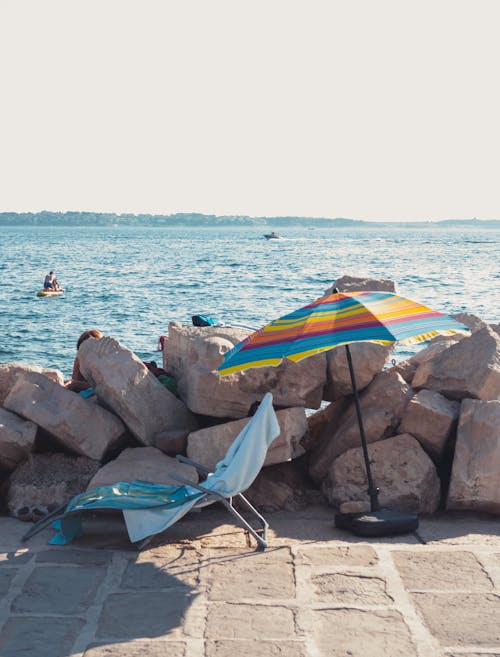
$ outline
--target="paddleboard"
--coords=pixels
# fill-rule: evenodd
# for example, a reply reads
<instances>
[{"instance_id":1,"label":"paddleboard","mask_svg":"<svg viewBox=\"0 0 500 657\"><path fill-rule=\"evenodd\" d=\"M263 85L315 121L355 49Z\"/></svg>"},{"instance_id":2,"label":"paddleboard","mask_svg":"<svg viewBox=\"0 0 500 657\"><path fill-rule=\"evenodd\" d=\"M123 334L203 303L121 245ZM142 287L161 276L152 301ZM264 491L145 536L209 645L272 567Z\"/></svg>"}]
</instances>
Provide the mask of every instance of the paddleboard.
<instances>
[{"instance_id":1,"label":"paddleboard","mask_svg":"<svg viewBox=\"0 0 500 657\"><path fill-rule=\"evenodd\" d=\"M41 290L42 291L38 291L36 295L39 297L49 297L60 296L64 294L64 290L53 291L49 291Z\"/></svg>"}]
</instances>

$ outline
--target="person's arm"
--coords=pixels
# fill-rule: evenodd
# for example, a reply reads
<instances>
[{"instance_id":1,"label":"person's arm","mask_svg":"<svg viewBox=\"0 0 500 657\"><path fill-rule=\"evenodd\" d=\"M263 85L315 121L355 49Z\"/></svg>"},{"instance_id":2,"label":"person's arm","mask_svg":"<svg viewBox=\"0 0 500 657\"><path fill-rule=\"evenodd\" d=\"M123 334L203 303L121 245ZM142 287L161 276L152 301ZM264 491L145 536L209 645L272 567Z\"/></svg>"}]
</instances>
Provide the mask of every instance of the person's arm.
<instances>
[{"instance_id":1,"label":"person's arm","mask_svg":"<svg viewBox=\"0 0 500 657\"><path fill-rule=\"evenodd\" d=\"M83 381L85 380L80 370L78 357L76 357L74 361L72 375L72 380L75 381Z\"/></svg>"}]
</instances>

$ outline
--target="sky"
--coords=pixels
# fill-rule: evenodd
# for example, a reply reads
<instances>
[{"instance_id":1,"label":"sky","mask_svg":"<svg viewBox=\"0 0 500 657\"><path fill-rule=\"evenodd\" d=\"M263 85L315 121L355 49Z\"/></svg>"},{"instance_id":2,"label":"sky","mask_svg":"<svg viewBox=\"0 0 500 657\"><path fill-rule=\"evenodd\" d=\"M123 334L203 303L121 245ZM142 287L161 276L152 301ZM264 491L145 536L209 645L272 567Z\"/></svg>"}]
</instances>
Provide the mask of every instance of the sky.
<instances>
[{"instance_id":1,"label":"sky","mask_svg":"<svg viewBox=\"0 0 500 657\"><path fill-rule=\"evenodd\" d=\"M455 218L500 219L500 95L498 88L500 55L499 0L186 0L0 0L0 211L87 211L149 213L199 212L222 215L342 217L369 220L437 220Z\"/></svg>"}]
</instances>

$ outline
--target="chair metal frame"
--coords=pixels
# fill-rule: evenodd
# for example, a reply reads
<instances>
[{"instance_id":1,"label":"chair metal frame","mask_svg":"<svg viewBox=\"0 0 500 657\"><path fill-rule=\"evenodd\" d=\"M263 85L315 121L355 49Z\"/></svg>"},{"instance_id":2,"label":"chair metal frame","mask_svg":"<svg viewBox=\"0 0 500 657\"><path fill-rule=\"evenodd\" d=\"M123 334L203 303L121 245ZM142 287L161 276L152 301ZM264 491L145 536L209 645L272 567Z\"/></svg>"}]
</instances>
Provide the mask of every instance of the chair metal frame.
<instances>
[{"instance_id":1,"label":"chair metal frame","mask_svg":"<svg viewBox=\"0 0 500 657\"><path fill-rule=\"evenodd\" d=\"M206 495L197 501L193 509L198 509L216 502L221 502L243 528L254 537L260 549L268 548L267 533L269 526L265 519L245 497L241 492L228 498L216 491L210 490L198 483L196 484L176 474L169 473L169 476L180 484L195 488ZM35 523L22 537L20 541L24 542L56 521L62 518L83 513L81 509L67 513L63 513L69 502L58 507ZM233 505L233 498L238 499L252 516L256 523L260 525L259 529L254 528ZM177 455L177 460L196 468L201 474L211 474L212 470L182 455ZM154 535L139 543L139 550L143 549L152 539ZM150 508L161 509L161 504Z\"/></svg>"}]
</instances>

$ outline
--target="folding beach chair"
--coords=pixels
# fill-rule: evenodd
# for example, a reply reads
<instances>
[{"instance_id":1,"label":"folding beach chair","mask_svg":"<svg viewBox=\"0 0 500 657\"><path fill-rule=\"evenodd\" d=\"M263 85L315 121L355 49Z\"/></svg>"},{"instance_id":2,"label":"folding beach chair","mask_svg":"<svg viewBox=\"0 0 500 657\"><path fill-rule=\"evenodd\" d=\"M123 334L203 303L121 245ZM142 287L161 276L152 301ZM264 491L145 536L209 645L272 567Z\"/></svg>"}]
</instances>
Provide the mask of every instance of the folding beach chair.
<instances>
[{"instance_id":1,"label":"folding beach chair","mask_svg":"<svg viewBox=\"0 0 500 657\"><path fill-rule=\"evenodd\" d=\"M170 475L181 485L175 486L161 485L138 481L130 483L122 482L83 493L39 521L22 538L26 540L52 523L59 532L51 539L50 544L66 544L83 533L80 520L81 513L86 510L105 509L121 509L131 542L143 541L141 548L155 534L164 531L192 509L206 506L215 502L221 502L233 516L256 540L261 548L267 547L267 522L242 494L252 483L263 465L269 445L281 432L272 404L272 395L267 393L255 414L232 443L223 460L217 463L215 471L211 473L203 466L181 456L176 457L181 461L188 463L209 476L202 483L194 484L184 480L178 476ZM233 498L237 498L259 525L259 529L255 530L233 505Z\"/></svg>"}]
</instances>

